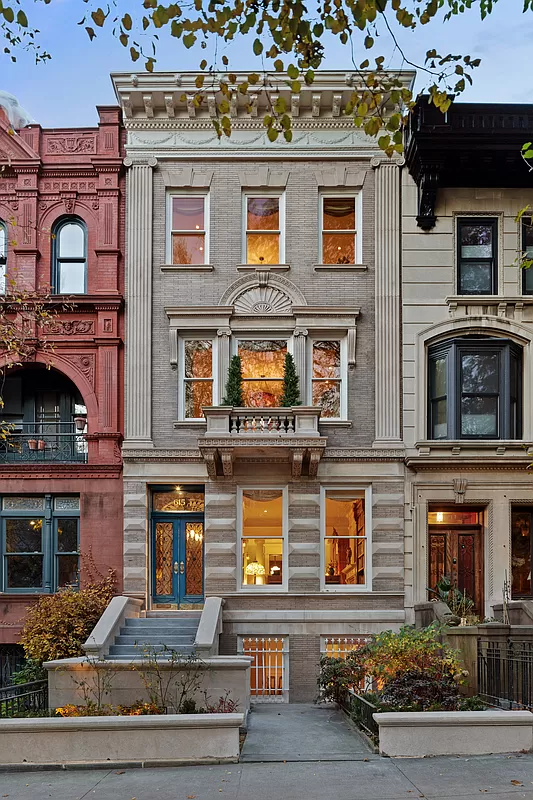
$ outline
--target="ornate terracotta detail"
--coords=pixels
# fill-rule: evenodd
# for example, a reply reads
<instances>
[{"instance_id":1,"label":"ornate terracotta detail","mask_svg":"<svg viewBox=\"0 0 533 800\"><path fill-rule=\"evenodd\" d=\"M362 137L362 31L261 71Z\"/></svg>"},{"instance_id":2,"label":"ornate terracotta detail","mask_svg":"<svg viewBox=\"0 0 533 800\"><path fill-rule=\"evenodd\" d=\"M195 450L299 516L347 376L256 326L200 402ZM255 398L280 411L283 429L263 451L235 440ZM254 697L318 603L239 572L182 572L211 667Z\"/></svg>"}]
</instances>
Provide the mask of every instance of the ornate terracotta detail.
<instances>
[{"instance_id":1,"label":"ornate terracotta detail","mask_svg":"<svg viewBox=\"0 0 533 800\"><path fill-rule=\"evenodd\" d=\"M79 335L94 334L94 322L91 320L55 320L48 328L49 332L53 334L68 335Z\"/></svg>"},{"instance_id":2,"label":"ornate terracotta detail","mask_svg":"<svg viewBox=\"0 0 533 800\"><path fill-rule=\"evenodd\" d=\"M75 355L70 357L71 362L87 379L90 384L94 387L95 361L95 356L91 354L85 355Z\"/></svg>"},{"instance_id":3,"label":"ornate terracotta detail","mask_svg":"<svg viewBox=\"0 0 533 800\"><path fill-rule=\"evenodd\" d=\"M72 136L67 136L48 139L47 146L47 154L62 155L72 153L96 153L96 143L94 137Z\"/></svg>"}]
</instances>

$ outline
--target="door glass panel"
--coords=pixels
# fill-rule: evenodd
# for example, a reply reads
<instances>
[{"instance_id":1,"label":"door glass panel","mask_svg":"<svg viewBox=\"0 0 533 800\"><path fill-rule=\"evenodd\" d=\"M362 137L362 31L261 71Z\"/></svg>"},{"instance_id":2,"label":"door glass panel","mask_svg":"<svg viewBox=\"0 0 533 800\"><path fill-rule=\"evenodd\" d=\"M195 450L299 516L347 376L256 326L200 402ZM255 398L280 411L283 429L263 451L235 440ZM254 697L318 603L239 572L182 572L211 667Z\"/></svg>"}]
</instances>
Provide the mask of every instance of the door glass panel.
<instances>
[{"instance_id":1,"label":"door glass panel","mask_svg":"<svg viewBox=\"0 0 533 800\"><path fill-rule=\"evenodd\" d=\"M475 599L476 595L475 586L475 538L473 534L458 534L458 550L457 559L458 563L457 578L457 588L470 599Z\"/></svg>"},{"instance_id":2,"label":"door glass panel","mask_svg":"<svg viewBox=\"0 0 533 800\"><path fill-rule=\"evenodd\" d=\"M157 522L155 528L155 594L158 596L168 596L173 594L173 522Z\"/></svg>"},{"instance_id":3,"label":"door glass panel","mask_svg":"<svg viewBox=\"0 0 533 800\"><path fill-rule=\"evenodd\" d=\"M186 487L176 487L173 491L157 492L153 492L153 510L167 512L204 512L204 493L202 492L188 490Z\"/></svg>"},{"instance_id":4,"label":"door glass panel","mask_svg":"<svg viewBox=\"0 0 533 800\"><path fill-rule=\"evenodd\" d=\"M531 509L512 510L512 543L511 561L512 571L512 596L517 597L532 594L532 582L531 578L532 560L532 535L531 530L532 514Z\"/></svg>"},{"instance_id":5,"label":"door glass panel","mask_svg":"<svg viewBox=\"0 0 533 800\"><path fill-rule=\"evenodd\" d=\"M186 555L185 560L186 580L185 593L187 596L194 595L202 595L203 591L203 522L186 522L185 527L185 549Z\"/></svg>"},{"instance_id":6,"label":"door glass panel","mask_svg":"<svg viewBox=\"0 0 533 800\"><path fill-rule=\"evenodd\" d=\"M446 561L446 538L445 534L430 535L430 558L429 581L429 588L434 589L441 578L447 574Z\"/></svg>"}]
</instances>

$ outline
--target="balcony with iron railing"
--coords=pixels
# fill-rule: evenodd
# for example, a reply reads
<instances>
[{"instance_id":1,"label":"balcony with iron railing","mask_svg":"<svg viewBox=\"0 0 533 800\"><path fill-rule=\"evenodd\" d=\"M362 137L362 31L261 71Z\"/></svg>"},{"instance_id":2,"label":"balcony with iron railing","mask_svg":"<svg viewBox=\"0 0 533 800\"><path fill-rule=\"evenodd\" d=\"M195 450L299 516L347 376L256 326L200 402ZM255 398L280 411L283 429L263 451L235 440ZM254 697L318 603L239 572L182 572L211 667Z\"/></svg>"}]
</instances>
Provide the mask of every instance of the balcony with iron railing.
<instances>
[{"instance_id":1,"label":"balcony with iron railing","mask_svg":"<svg viewBox=\"0 0 533 800\"><path fill-rule=\"evenodd\" d=\"M199 446L207 465L209 475L213 479L233 476L233 462L240 457L279 458L284 455L291 463L293 478L297 479L303 475L316 476L319 461L328 440L320 434L319 425L321 409L317 407L297 406L291 407L245 408L225 406L203 408L207 431L199 439Z\"/></svg>"},{"instance_id":2,"label":"balcony with iron railing","mask_svg":"<svg viewBox=\"0 0 533 800\"><path fill-rule=\"evenodd\" d=\"M75 422L41 422L37 423L20 423L8 428L6 438L0 442L0 463L78 462L86 463L88 459L88 445L84 433Z\"/></svg>"}]
</instances>

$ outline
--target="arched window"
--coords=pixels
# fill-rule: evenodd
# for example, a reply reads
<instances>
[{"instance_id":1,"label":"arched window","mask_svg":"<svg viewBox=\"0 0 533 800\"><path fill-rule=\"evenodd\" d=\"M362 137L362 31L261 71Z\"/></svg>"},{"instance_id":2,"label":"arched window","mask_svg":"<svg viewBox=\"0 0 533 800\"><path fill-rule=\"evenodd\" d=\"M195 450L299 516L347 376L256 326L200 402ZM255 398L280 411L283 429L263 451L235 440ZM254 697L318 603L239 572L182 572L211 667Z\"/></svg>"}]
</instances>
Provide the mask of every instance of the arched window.
<instances>
[{"instance_id":1,"label":"arched window","mask_svg":"<svg viewBox=\"0 0 533 800\"><path fill-rule=\"evenodd\" d=\"M507 339L472 336L445 341L429 348L428 435L430 439L520 439L522 434L522 348Z\"/></svg>"},{"instance_id":2,"label":"arched window","mask_svg":"<svg viewBox=\"0 0 533 800\"><path fill-rule=\"evenodd\" d=\"M5 294L7 264L7 245L8 241L7 236L7 226L0 218L0 294Z\"/></svg>"},{"instance_id":3,"label":"arched window","mask_svg":"<svg viewBox=\"0 0 533 800\"><path fill-rule=\"evenodd\" d=\"M86 227L83 221L75 217L69 217L63 219L56 224L53 231L55 237L53 241L53 268L52 283L55 294L84 294L87 290L87 234Z\"/></svg>"}]
</instances>

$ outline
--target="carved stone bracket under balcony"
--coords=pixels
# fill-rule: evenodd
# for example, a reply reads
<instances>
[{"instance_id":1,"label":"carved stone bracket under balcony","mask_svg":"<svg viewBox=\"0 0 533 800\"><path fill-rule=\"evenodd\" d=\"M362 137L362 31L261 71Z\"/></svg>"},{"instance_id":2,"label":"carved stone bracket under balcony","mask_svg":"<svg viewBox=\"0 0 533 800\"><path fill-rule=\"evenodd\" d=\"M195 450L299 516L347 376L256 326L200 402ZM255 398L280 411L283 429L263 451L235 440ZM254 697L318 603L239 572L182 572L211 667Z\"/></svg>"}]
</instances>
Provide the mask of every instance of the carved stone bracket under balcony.
<instances>
[{"instance_id":1,"label":"carved stone bracket under balcony","mask_svg":"<svg viewBox=\"0 0 533 800\"><path fill-rule=\"evenodd\" d=\"M209 479L232 478L235 461L241 458L262 461L285 459L291 464L292 477L296 480L305 477L313 478L317 476L318 465L327 443L327 438L321 436L318 427L320 408L299 406L290 408L238 408L221 406L203 408L207 426L205 434L199 438L199 448L206 463Z\"/></svg>"}]
</instances>

